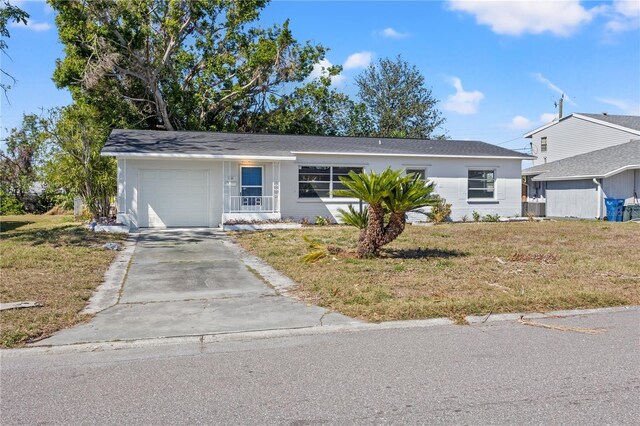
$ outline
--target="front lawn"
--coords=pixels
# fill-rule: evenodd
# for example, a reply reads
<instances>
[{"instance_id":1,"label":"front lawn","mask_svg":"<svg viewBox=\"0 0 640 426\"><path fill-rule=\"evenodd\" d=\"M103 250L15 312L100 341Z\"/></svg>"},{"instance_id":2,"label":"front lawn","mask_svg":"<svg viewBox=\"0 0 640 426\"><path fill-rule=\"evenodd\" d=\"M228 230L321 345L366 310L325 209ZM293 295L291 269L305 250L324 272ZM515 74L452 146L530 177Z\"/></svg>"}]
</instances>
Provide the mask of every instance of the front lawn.
<instances>
[{"instance_id":1,"label":"front lawn","mask_svg":"<svg viewBox=\"0 0 640 426\"><path fill-rule=\"evenodd\" d=\"M348 226L310 227L301 229L250 233L236 233L235 237L245 249L259 256L300 285L296 292L300 298L348 315L370 321L403 320L445 316L460 321L464 316L506 312L527 312L640 304L640 225L635 223L613 223L586 221L447 224L429 227L409 226L399 238L383 250L383 257L376 259L358 259L352 254L355 249L358 231ZM326 257L313 264L303 263L300 258L311 250L303 237L346 250Z\"/></svg>"},{"instance_id":2,"label":"front lawn","mask_svg":"<svg viewBox=\"0 0 640 426\"><path fill-rule=\"evenodd\" d=\"M10 347L23 345L31 339L46 336L56 331L86 320L91 316L78 314L85 306L96 286L102 282L104 273L116 255L114 251L102 249L102 245L109 241L122 242L126 237L121 235L94 233L85 229L68 216L22 215L22 216L0 216L0 268L1 272L0 303L34 300L44 306L34 308L0 311L0 347Z\"/></svg>"}]
</instances>

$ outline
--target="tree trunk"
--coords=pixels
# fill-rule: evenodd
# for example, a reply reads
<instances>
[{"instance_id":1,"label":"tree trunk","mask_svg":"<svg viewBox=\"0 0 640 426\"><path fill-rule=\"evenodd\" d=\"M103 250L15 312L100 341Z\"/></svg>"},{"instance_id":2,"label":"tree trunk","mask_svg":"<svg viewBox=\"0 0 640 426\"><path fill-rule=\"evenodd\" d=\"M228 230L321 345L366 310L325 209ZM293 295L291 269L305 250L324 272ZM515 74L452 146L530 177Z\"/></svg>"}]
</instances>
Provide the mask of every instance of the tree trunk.
<instances>
[{"instance_id":1,"label":"tree trunk","mask_svg":"<svg viewBox=\"0 0 640 426\"><path fill-rule=\"evenodd\" d=\"M385 229L383 241L381 245L386 245L394 240L404 231L406 223L405 212L400 212L398 213L393 213L390 215L389 222Z\"/></svg>"},{"instance_id":2,"label":"tree trunk","mask_svg":"<svg viewBox=\"0 0 640 426\"><path fill-rule=\"evenodd\" d=\"M384 238L384 210L381 204L370 204L368 211L368 225L361 235L357 250L358 256L364 258L378 255Z\"/></svg>"}]
</instances>

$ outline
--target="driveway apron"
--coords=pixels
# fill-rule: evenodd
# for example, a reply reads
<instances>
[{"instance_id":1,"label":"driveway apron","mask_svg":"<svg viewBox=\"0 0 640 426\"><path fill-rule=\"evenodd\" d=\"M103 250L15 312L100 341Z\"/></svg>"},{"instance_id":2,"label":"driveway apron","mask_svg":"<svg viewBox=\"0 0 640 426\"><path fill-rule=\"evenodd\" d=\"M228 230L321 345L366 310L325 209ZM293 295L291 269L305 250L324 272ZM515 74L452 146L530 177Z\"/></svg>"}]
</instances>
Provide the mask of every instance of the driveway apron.
<instances>
[{"instance_id":1,"label":"driveway apron","mask_svg":"<svg viewBox=\"0 0 640 426\"><path fill-rule=\"evenodd\" d=\"M279 294L257 275L247 268L224 243L227 238L222 232L208 229L191 229L187 230L146 230L141 232L117 304L100 312L89 322L57 333L51 337L36 343L40 345L58 345L105 341L126 340L294 328L314 327L357 322L353 319L315 306L310 306Z\"/></svg>"}]
</instances>

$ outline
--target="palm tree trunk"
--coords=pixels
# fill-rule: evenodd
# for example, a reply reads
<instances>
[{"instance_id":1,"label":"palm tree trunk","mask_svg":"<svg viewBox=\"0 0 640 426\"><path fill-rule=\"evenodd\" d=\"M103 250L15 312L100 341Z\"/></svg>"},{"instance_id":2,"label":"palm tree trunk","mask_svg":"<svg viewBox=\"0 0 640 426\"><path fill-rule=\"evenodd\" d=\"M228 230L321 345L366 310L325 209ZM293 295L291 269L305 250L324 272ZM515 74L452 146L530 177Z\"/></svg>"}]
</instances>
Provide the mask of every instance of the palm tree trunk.
<instances>
[{"instance_id":1,"label":"palm tree trunk","mask_svg":"<svg viewBox=\"0 0 640 426\"><path fill-rule=\"evenodd\" d=\"M381 204L369 204L369 210L368 225L361 235L357 250L359 257L369 257L378 255L384 238L384 210Z\"/></svg>"},{"instance_id":2,"label":"palm tree trunk","mask_svg":"<svg viewBox=\"0 0 640 426\"><path fill-rule=\"evenodd\" d=\"M390 215L389 222L385 229L383 241L381 245L386 245L394 240L404 231L406 223L406 218L404 212L399 212L397 213L393 213Z\"/></svg>"}]
</instances>

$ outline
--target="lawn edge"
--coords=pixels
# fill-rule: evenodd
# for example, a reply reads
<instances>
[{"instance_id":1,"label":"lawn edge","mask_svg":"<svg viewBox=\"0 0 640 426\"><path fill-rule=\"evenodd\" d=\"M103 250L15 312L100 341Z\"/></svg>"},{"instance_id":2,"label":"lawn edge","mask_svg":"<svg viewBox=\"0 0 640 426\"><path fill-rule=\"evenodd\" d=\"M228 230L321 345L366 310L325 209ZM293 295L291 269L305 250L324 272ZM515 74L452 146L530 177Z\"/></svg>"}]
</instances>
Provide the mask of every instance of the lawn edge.
<instances>
[{"instance_id":1,"label":"lawn edge","mask_svg":"<svg viewBox=\"0 0 640 426\"><path fill-rule=\"evenodd\" d=\"M80 313L92 315L96 314L117 304L120 296L120 291L126 279L130 263L137 245L139 234L130 234L124 244L124 248L119 252L105 272L103 281L94 291L86 306Z\"/></svg>"}]
</instances>

